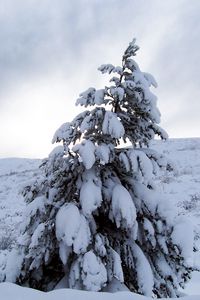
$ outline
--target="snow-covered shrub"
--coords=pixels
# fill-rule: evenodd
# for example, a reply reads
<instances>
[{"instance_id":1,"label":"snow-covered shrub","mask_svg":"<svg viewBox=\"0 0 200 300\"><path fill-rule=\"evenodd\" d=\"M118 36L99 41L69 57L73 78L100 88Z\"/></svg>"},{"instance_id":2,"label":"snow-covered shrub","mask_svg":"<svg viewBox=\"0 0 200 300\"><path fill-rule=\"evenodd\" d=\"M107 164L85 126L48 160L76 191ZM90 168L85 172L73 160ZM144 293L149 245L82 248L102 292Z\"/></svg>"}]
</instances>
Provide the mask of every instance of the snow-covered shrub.
<instances>
[{"instance_id":1,"label":"snow-covered shrub","mask_svg":"<svg viewBox=\"0 0 200 300\"><path fill-rule=\"evenodd\" d=\"M96 291L101 290L117 279L131 290L148 296L165 297L179 295L178 290L189 279L192 268L192 260L193 240L189 225L180 220L175 220L167 204L156 190L154 182L154 174L161 168L167 168L167 163L163 156L147 147L156 134L165 140L168 135L157 125L160 121L160 113L156 105L157 99L149 88L158 86L152 75L142 72L133 58L138 50L134 39L129 45L122 58L122 66L103 65L98 69L103 73L113 74L110 85L99 91L92 87L80 94L77 104L89 108L77 116L70 122L64 123L55 133L53 142L62 142L61 146L56 147L44 164L44 178L27 187L24 191L27 207L21 234L18 240L21 268L16 277L16 282L45 290L52 289L62 278L66 278L66 287ZM130 147L123 147L127 141Z\"/></svg>"}]
</instances>

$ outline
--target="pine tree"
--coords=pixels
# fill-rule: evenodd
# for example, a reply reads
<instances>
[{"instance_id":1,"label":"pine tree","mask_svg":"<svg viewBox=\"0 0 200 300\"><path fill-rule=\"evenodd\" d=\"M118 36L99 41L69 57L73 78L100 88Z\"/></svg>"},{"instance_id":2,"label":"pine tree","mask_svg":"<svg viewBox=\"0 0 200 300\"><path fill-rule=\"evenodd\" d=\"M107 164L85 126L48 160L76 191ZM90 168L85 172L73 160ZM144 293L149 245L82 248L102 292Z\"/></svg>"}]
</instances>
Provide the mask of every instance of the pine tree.
<instances>
[{"instance_id":1,"label":"pine tree","mask_svg":"<svg viewBox=\"0 0 200 300\"><path fill-rule=\"evenodd\" d=\"M112 74L110 85L98 90L91 88L80 94L76 104L89 108L74 118L72 122L63 124L55 133L53 141L63 144L55 148L43 165L44 177L27 186L24 191L27 207L19 242L18 254L20 258L18 267L19 271L16 277L18 283L45 290L52 289L64 276L67 287L93 291L99 291L116 280L123 282L131 291L154 297L174 297L179 295L178 288L183 286L190 277L192 266L191 256L193 244L192 237L190 244L186 239L185 231L189 229L182 219L172 218L168 205L157 191L154 182L154 177L159 168L169 168L165 158L149 147L150 142L157 134L163 139L167 138L165 131L159 127L160 113L156 105L157 98L150 90L151 86L156 87L157 85L152 75L142 72L133 58L139 48L132 40L122 58L122 66L103 65L98 69L103 73ZM128 146L124 147L125 142Z\"/></svg>"}]
</instances>

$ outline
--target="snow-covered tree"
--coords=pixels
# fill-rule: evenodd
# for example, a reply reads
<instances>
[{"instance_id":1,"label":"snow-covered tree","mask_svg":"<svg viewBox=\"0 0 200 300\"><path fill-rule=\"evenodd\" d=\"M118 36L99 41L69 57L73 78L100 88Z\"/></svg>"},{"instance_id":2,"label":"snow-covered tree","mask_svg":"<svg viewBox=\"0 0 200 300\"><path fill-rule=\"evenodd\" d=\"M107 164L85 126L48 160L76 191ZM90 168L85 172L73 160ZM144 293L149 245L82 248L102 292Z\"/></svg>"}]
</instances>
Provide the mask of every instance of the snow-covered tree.
<instances>
[{"instance_id":1,"label":"snow-covered tree","mask_svg":"<svg viewBox=\"0 0 200 300\"><path fill-rule=\"evenodd\" d=\"M158 86L152 75L142 72L134 59L138 48L133 40L124 53L121 66L114 66L110 64L103 65L98 69L103 73L112 74L109 85L102 89L91 88L80 94L76 104L89 108L77 116L70 122L64 123L55 133L53 142L63 143L55 148L44 163L44 177L27 186L24 191L27 207L19 242L18 254L20 258L15 280L19 283L44 290L52 289L63 277L66 287L95 291L99 291L117 280L125 285L132 291L151 296L160 297L179 296L178 288L183 286L190 277L192 266L193 239L188 225L183 220L172 217L172 212L154 185L154 177L159 168L167 168L168 164L164 157L149 147L149 143L157 134L164 140L168 135L157 125L160 121L160 113L156 105L157 99L149 88Z\"/></svg>"}]
</instances>

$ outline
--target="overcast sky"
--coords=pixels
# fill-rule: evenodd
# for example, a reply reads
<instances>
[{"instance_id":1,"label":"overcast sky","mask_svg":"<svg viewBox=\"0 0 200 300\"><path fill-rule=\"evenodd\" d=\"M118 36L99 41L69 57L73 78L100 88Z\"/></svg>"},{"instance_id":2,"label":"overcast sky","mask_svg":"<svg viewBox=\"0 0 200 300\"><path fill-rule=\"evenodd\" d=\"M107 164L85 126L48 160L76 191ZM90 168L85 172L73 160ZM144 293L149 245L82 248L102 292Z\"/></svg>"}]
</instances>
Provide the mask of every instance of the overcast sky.
<instances>
[{"instance_id":1,"label":"overcast sky","mask_svg":"<svg viewBox=\"0 0 200 300\"><path fill-rule=\"evenodd\" d=\"M168 131L170 137L200 137L200 0L194 0L83 0L0 0L0 157L46 157L52 148L51 139L56 129L63 123L72 119L80 110L74 104L79 93L91 86L102 88L106 82L104 77L97 71L97 67L104 63L120 64L122 53L133 37L137 37L137 42L140 47L136 60L142 70L153 74L157 81L159 86L154 92L158 97L158 103L162 116L161 126Z\"/></svg>"}]
</instances>

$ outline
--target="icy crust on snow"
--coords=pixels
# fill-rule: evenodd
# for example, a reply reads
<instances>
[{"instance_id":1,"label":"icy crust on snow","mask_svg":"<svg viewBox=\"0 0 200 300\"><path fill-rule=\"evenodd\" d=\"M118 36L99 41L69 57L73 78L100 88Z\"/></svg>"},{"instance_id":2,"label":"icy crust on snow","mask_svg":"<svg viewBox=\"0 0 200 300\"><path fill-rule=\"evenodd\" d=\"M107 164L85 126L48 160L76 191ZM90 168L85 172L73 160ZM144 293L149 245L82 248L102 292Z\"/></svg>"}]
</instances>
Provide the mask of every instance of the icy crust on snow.
<instances>
[{"instance_id":1,"label":"icy crust on snow","mask_svg":"<svg viewBox=\"0 0 200 300\"><path fill-rule=\"evenodd\" d=\"M31 288L21 287L17 285L9 283L0 283L0 291L1 299L6 300L12 300L16 299L25 300L58 300L56 299L63 300L72 300L70 299L79 300L134 300L152 300L152 298L125 291L117 292L118 293L94 292L90 291L90 292L85 291L81 291L69 289L61 289L52 291L47 293L32 289ZM200 296L187 296L179 298L181 300L199 300ZM177 298L171 298L171 300L177 300ZM168 300L166 299L162 298L164 300Z\"/></svg>"}]
</instances>

